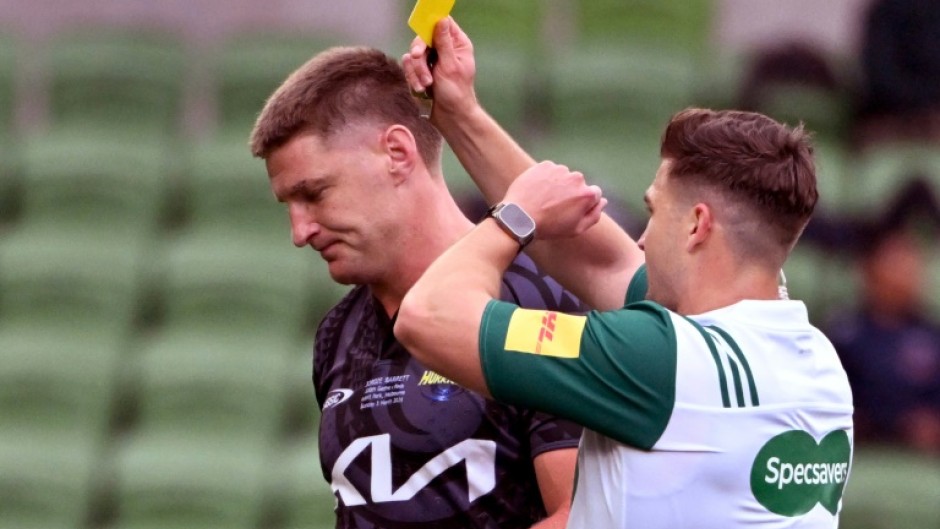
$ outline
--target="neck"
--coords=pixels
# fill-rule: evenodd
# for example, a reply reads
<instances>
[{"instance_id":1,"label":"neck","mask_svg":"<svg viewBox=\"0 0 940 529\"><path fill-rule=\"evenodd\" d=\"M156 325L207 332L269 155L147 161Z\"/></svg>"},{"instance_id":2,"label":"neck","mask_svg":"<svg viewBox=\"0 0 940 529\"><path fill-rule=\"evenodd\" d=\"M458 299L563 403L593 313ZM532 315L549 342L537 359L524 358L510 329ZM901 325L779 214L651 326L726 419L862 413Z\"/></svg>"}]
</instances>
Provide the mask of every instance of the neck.
<instances>
[{"instance_id":1,"label":"neck","mask_svg":"<svg viewBox=\"0 0 940 529\"><path fill-rule=\"evenodd\" d=\"M418 193L410 204L411 215L404 223L397 239L389 243L397 246L394 250L396 257L381 280L369 286L372 293L384 307L389 316L393 315L398 309L404 296L436 258L472 229L475 225L462 213L441 178L432 180L432 185L422 193Z\"/></svg>"},{"instance_id":2,"label":"neck","mask_svg":"<svg viewBox=\"0 0 940 529\"><path fill-rule=\"evenodd\" d=\"M703 265L700 270L687 276L695 279L685 283L684 292L679 292L679 301L676 312L687 315L700 314L732 305L744 300L779 300L778 274L763 267L753 266L741 266L729 267L724 270L720 267Z\"/></svg>"}]
</instances>

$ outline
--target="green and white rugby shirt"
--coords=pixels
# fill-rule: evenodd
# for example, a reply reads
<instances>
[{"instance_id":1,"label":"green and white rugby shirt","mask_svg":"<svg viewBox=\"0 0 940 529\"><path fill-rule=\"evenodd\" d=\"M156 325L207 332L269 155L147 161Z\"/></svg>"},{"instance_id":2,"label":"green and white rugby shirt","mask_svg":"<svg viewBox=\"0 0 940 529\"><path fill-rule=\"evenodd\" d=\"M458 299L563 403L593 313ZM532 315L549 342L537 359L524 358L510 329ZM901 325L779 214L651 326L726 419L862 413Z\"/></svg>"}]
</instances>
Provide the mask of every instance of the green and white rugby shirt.
<instances>
[{"instance_id":1,"label":"green and white rugby shirt","mask_svg":"<svg viewBox=\"0 0 940 529\"><path fill-rule=\"evenodd\" d=\"M852 452L852 399L847 377L830 342L809 323L804 303L796 301L747 301L687 318L644 299L646 290L645 269L640 270L628 290L627 303L621 310L574 315L521 309L508 303L493 300L485 311L480 336L481 360L489 390L496 399L541 410L584 424L577 485L568 528L723 529L739 527L836 528Z\"/></svg>"}]
</instances>

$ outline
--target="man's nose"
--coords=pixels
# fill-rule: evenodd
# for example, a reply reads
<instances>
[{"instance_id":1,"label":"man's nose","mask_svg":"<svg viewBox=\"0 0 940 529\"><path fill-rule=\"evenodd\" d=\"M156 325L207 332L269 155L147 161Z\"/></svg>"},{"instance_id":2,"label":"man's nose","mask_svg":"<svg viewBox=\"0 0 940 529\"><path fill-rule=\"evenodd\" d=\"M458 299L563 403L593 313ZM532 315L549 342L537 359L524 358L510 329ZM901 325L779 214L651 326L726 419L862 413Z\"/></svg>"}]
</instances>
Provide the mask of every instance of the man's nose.
<instances>
[{"instance_id":1,"label":"man's nose","mask_svg":"<svg viewBox=\"0 0 940 529\"><path fill-rule=\"evenodd\" d=\"M293 244L299 248L311 244L311 238L319 232L320 227L313 215L306 208L295 206L290 206L289 211L292 236Z\"/></svg>"}]
</instances>

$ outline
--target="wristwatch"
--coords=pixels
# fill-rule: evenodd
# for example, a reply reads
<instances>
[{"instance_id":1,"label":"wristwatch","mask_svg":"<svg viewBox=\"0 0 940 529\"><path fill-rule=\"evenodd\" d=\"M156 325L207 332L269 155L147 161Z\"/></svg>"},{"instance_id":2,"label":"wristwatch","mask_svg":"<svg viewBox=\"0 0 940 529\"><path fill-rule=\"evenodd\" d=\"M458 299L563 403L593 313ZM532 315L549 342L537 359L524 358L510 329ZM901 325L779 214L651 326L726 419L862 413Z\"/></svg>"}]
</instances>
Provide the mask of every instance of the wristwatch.
<instances>
[{"instance_id":1,"label":"wristwatch","mask_svg":"<svg viewBox=\"0 0 940 529\"><path fill-rule=\"evenodd\" d=\"M487 215L493 218L502 229L519 243L520 247L520 251L533 240L535 233L535 222L521 207L514 203L508 202L504 202L491 207L488 211Z\"/></svg>"}]
</instances>

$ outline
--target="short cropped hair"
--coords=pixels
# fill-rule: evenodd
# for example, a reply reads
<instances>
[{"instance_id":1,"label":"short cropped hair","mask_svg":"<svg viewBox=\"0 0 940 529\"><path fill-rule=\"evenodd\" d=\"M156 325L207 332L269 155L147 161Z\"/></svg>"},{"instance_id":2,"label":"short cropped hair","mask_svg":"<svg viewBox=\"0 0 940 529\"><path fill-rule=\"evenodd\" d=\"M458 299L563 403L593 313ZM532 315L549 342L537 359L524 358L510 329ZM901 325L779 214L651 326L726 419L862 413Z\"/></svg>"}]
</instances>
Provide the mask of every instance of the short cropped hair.
<instances>
[{"instance_id":1,"label":"short cropped hair","mask_svg":"<svg viewBox=\"0 0 940 529\"><path fill-rule=\"evenodd\" d=\"M760 113L735 111L718 111L691 108L681 111L672 117L662 137L661 159L671 161L669 175L684 187L706 188L727 199L726 203L746 209L748 217L756 219L766 230L761 235L785 249L783 259L799 237L813 212L818 199L813 151L809 135L800 124L792 129Z\"/></svg>"},{"instance_id":2,"label":"short cropped hair","mask_svg":"<svg viewBox=\"0 0 940 529\"><path fill-rule=\"evenodd\" d=\"M418 150L426 164L430 166L439 161L442 143L442 136L426 119L421 117L419 106L411 92L402 68L396 61L379 50L363 47L334 47L320 53L291 74L267 101L258 118L251 134L250 145L253 156L265 159L299 133L315 133L326 139L347 125L355 123L399 124L408 128L415 137Z\"/></svg>"}]
</instances>

